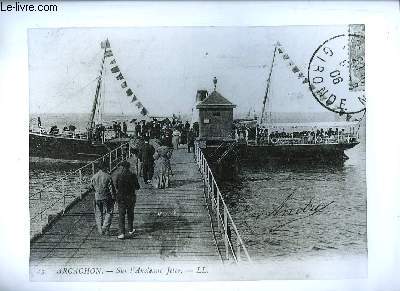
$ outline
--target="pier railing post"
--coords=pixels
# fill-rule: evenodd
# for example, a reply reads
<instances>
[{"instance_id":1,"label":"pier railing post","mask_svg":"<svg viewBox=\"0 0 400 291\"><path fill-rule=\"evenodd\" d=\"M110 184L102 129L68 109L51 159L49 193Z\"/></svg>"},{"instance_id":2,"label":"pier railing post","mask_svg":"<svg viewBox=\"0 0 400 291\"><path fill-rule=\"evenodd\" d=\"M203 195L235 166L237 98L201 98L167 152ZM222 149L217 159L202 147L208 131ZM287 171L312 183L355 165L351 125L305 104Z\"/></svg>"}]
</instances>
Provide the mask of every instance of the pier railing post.
<instances>
[{"instance_id":1,"label":"pier railing post","mask_svg":"<svg viewBox=\"0 0 400 291\"><path fill-rule=\"evenodd\" d=\"M91 163L92 171L92 175L94 175L95 171L95 167L94 162Z\"/></svg>"},{"instance_id":2,"label":"pier railing post","mask_svg":"<svg viewBox=\"0 0 400 291\"><path fill-rule=\"evenodd\" d=\"M39 205L40 221L40 232L43 233L43 215L42 198L42 191L40 191L39 194Z\"/></svg>"},{"instance_id":3,"label":"pier railing post","mask_svg":"<svg viewBox=\"0 0 400 291\"><path fill-rule=\"evenodd\" d=\"M220 204L219 193L217 190L217 195L216 199L217 203L217 224L218 230L219 232L221 228L220 213ZM213 198L214 200L214 193L212 193Z\"/></svg>"},{"instance_id":4,"label":"pier railing post","mask_svg":"<svg viewBox=\"0 0 400 291\"><path fill-rule=\"evenodd\" d=\"M227 209L225 205L224 206L224 217L223 215L224 223L224 235L225 251L226 259L229 260L229 252L228 231L227 226L228 228L227 221Z\"/></svg>"},{"instance_id":5,"label":"pier railing post","mask_svg":"<svg viewBox=\"0 0 400 291\"><path fill-rule=\"evenodd\" d=\"M79 187L80 199L82 199L83 191L82 175L82 171L83 170L79 169Z\"/></svg>"},{"instance_id":6,"label":"pier railing post","mask_svg":"<svg viewBox=\"0 0 400 291\"><path fill-rule=\"evenodd\" d=\"M202 155L202 173L204 177L205 167L205 158L203 152Z\"/></svg>"},{"instance_id":7,"label":"pier railing post","mask_svg":"<svg viewBox=\"0 0 400 291\"><path fill-rule=\"evenodd\" d=\"M131 156L131 148L129 143L128 145L128 158L132 157Z\"/></svg>"},{"instance_id":8,"label":"pier railing post","mask_svg":"<svg viewBox=\"0 0 400 291\"><path fill-rule=\"evenodd\" d=\"M109 169L111 173L112 170L112 150L109 154Z\"/></svg>"},{"instance_id":9,"label":"pier railing post","mask_svg":"<svg viewBox=\"0 0 400 291\"><path fill-rule=\"evenodd\" d=\"M66 203L65 186L65 181L66 180L62 179L62 187L63 203L63 207L62 211L64 215Z\"/></svg>"},{"instance_id":10,"label":"pier railing post","mask_svg":"<svg viewBox=\"0 0 400 291\"><path fill-rule=\"evenodd\" d=\"M209 168L207 164L205 166L205 177L207 186L207 190L208 192L209 184Z\"/></svg>"},{"instance_id":11,"label":"pier railing post","mask_svg":"<svg viewBox=\"0 0 400 291\"><path fill-rule=\"evenodd\" d=\"M203 164L201 152L199 150L199 165L201 173L202 175L202 162Z\"/></svg>"},{"instance_id":12,"label":"pier railing post","mask_svg":"<svg viewBox=\"0 0 400 291\"><path fill-rule=\"evenodd\" d=\"M203 176L204 170L204 159L203 154L201 151L200 153L201 159L200 157L201 163L201 172Z\"/></svg>"},{"instance_id":13,"label":"pier railing post","mask_svg":"<svg viewBox=\"0 0 400 291\"><path fill-rule=\"evenodd\" d=\"M237 236L237 240L236 255L236 259L238 262L241 261L241 244L239 239Z\"/></svg>"}]
</instances>

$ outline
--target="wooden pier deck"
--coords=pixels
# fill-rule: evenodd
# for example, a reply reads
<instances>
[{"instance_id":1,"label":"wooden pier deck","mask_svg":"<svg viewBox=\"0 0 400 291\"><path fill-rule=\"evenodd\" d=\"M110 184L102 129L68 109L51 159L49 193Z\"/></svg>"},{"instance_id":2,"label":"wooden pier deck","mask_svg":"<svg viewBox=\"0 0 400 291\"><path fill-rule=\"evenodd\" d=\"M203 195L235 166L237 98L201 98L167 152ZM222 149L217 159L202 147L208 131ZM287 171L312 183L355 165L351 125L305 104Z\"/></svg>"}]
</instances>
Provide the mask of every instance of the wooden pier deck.
<instances>
[{"instance_id":1,"label":"wooden pier deck","mask_svg":"<svg viewBox=\"0 0 400 291\"><path fill-rule=\"evenodd\" d=\"M96 230L93 210L94 193L90 193L73 206L39 237L31 243L30 249L31 253L30 260L31 266L55 265L59 267L68 266L75 264L108 261L113 263L146 262L188 262L192 263L199 262L218 263L222 262L214 239L203 191L203 183L192 154L187 153L185 149L174 150L171 162L173 173L171 180L171 187L166 189L157 189L143 183L143 179L139 177L141 188L137 193L137 200L135 211L134 227L136 231L132 239L118 240L118 215L116 206L111 227L111 236L100 236ZM129 162L134 163L134 159L130 157Z\"/></svg>"}]
</instances>

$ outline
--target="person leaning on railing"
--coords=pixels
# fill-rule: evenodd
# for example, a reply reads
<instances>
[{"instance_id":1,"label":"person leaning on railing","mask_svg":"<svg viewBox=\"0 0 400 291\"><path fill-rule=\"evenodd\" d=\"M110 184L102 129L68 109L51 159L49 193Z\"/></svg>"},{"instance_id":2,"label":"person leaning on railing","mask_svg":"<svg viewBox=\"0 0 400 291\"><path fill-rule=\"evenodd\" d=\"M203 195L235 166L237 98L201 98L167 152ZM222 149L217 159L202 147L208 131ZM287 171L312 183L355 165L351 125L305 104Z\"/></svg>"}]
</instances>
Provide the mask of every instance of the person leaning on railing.
<instances>
[{"instance_id":1,"label":"person leaning on railing","mask_svg":"<svg viewBox=\"0 0 400 291\"><path fill-rule=\"evenodd\" d=\"M114 208L115 194L115 188L111 176L107 171L109 165L105 162L102 162L98 171L96 174L94 174L91 180L91 186L95 190L94 211L96 224L99 234L109 235L109 229L111 225Z\"/></svg>"}]
</instances>

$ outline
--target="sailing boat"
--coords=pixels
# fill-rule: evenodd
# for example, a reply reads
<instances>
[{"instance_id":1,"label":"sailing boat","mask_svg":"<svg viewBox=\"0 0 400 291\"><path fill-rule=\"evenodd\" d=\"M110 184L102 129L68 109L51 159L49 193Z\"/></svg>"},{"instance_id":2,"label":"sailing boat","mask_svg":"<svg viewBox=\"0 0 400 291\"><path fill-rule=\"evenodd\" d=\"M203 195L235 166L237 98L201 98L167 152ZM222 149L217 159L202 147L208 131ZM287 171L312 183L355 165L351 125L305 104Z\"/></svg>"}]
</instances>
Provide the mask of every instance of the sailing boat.
<instances>
[{"instance_id":1,"label":"sailing boat","mask_svg":"<svg viewBox=\"0 0 400 291\"><path fill-rule=\"evenodd\" d=\"M348 159L345 151L354 147L359 143L359 132L361 119L356 121L334 122L302 123L273 123L268 106L271 77L277 52L277 50L283 51L278 42L275 46L271 65L267 81L266 93L264 98L260 120L240 122L237 126L236 137L241 136L245 136L245 140L238 141L246 145L243 154L245 159L254 160L277 160L292 161L305 160L328 161L343 161ZM292 71L299 76L303 75L298 67L294 66ZM303 78L303 85L307 82L307 78Z\"/></svg>"},{"instance_id":2,"label":"sailing boat","mask_svg":"<svg viewBox=\"0 0 400 291\"><path fill-rule=\"evenodd\" d=\"M29 131L29 155L31 161L41 160L43 158L71 161L78 161L93 160L100 157L121 144L130 140L128 137L114 136L114 138L107 139L105 134L107 130L102 119L102 110L100 105L104 97L102 92L108 60L113 56L109 40L101 41L101 47L103 53L100 72L97 78L97 83L92 107L85 134L75 134L73 130L68 136L59 134L57 129L53 128L47 133L41 127L41 122L39 117L38 121L40 130L37 132ZM116 79L122 82L121 88L126 90L126 95L130 98L132 103L136 100L136 105L142 115L147 115L147 110L137 99L132 90L127 85L116 63L115 59L111 59L110 65L112 65L111 72L116 75Z\"/></svg>"}]
</instances>

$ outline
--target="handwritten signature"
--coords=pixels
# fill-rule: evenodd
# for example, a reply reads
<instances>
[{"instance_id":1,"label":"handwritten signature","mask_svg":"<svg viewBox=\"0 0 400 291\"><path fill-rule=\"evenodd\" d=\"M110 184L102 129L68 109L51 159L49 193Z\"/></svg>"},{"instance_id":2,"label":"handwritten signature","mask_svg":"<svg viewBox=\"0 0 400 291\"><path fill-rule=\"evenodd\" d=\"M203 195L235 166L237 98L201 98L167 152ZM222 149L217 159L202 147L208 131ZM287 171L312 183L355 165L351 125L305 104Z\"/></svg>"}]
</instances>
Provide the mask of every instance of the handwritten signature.
<instances>
[{"instance_id":1,"label":"handwritten signature","mask_svg":"<svg viewBox=\"0 0 400 291\"><path fill-rule=\"evenodd\" d=\"M281 216L285 217L290 216L295 216L295 217L284 223L271 227L269 230L270 234L280 230L282 231L284 227L294 222L316 215L321 214L324 210L335 202L334 200L328 202L324 202L316 203L313 198L309 199L307 203L304 206L292 207L287 203L294 199L294 193L290 193L277 207L273 207L272 211L266 213L266 217L276 217Z\"/></svg>"}]
</instances>

